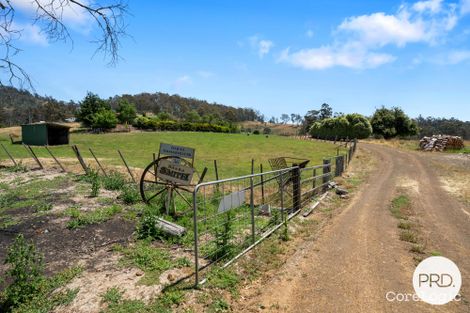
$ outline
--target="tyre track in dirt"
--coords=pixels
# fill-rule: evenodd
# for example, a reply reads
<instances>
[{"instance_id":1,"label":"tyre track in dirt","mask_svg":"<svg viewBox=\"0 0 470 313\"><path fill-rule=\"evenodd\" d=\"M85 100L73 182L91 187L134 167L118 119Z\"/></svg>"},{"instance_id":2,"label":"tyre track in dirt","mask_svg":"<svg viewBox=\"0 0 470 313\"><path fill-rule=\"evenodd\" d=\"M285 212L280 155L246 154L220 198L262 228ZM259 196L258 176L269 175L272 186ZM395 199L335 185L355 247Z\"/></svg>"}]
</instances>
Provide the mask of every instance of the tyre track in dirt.
<instances>
[{"instance_id":1,"label":"tyre track in dirt","mask_svg":"<svg viewBox=\"0 0 470 313\"><path fill-rule=\"evenodd\" d=\"M251 307L263 307L266 311L293 312L470 312L469 302L452 303L442 306L433 306L420 302L388 302L385 296L388 291L407 294L413 294L412 279L415 263L406 243L400 241L396 221L389 211L390 202L404 181L412 181L415 185L411 192L414 208L430 245L457 263L461 270L463 278L462 295L468 300L470 260L470 219L464 213L462 205L449 196L439 185L439 180L422 155L377 145L361 143L359 147L367 153L373 154L378 160L377 168L346 208L325 229L318 240L311 242L302 250L291 257L278 276L274 277L256 299L253 299Z\"/></svg>"}]
</instances>

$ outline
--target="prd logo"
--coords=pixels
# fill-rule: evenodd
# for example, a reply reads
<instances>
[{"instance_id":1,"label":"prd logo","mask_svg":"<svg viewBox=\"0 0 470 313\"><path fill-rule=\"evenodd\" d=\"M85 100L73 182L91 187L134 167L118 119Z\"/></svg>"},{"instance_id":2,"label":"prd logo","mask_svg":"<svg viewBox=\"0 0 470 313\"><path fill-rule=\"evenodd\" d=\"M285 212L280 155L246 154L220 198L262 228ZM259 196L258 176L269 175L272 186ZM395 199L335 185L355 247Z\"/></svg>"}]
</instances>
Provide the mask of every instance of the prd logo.
<instances>
[{"instance_id":1,"label":"prd logo","mask_svg":"<svg viewBox=\"0 0 470 313\"><path fill-rule=\"evenodd\" d=\"M459 269L455 263L444 257L438 256L434 256L425 259L416 267L413 277L413 286L416 293L422 301L436 305L443 305L455 299L460 290L462 281Z\"/></svg>"}]
</instances>

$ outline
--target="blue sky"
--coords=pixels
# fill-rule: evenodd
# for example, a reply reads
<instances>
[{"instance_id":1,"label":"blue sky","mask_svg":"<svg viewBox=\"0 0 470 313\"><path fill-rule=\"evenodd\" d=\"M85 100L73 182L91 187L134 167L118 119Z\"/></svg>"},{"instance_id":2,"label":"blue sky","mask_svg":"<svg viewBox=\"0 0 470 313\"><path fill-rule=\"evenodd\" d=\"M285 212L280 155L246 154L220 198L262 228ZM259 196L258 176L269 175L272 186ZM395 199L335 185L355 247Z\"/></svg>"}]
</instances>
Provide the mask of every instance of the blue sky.
<instances>
[{"instance_id":1,"label":"blue sky","mask_svg":"<svg viewBox=\"0 0 470 313\"><path fill-rule=\"evenodd\" d=\"M74 44L49 42L38 26L30 25L30 5L28 0L13 0L19 7L16 23L24 31L18 45L24 50L15 58L31 75L37 92L65 100L72 99L78 101L90 90L106 98L116 94L162 91L242 107L251 107L260 111L268 117L288 113L304 113L327 102L338 112L357 112L368 115L381 106L400 106L411 115L454 117L470 121L470 0L442 1L438 0L401 2L397 1L298 1L257 0L219 1L202 0L196 1L129 1L128 33L133 37L123 39L120 53L123 59L114 67L109 67L101 54L93 57L96 46L90 43L96 34L89 19L80 12L74 11L65 16L74 38Z\"/></svg>"}]
</instances>

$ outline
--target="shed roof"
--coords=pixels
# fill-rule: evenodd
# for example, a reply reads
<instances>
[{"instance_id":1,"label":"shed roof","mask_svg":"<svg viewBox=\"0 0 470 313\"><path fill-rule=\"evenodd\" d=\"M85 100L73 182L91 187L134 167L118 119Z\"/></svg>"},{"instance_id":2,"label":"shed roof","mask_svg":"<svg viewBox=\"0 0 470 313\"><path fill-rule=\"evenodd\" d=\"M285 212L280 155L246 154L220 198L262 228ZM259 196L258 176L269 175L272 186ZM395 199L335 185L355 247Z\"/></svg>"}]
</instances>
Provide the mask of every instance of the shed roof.
<instances>
[{"instance_id":1,"label":"shed roof","mask_svg":"<svg viewBox=\"0 0 470 313\"><path fill-rule=\"evenodd\" d=\"M59 123L53 122L36 122L34 123L26 124L22 124L21 126L38 125L45 125L54 127L59 128L72 128L72 126L67 125Z\"/></svg>"}]
</instances>

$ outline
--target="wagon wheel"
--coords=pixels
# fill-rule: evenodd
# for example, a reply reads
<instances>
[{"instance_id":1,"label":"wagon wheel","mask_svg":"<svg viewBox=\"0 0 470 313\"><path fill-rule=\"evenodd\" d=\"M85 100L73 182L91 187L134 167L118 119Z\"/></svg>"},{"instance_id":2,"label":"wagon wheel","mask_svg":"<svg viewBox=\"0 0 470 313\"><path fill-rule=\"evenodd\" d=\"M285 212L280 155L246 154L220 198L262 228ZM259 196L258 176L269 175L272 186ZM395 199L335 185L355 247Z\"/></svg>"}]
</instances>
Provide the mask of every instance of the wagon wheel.
<instances>
[{"instance_id":1,"label":"wagon wheel","mask_svg":"<svg viewBox=\"0 0 470 313\"><path fill-rule=\"evenodd\" d=\"M184 185L164 180L156 175L159 163L163 160L169 160L173 163L191 167L191 163L186 160L179 157L169 156L165 156L151 162L145 169L141 177L140 184L140 191L143 201L148 204L155 204L163 202L167 214L170 214L170 209L173 209L173 214L176 215L175 197L182 199L188 206L192 206L190 195L187 195L192 192L192 188L195 184ZM195 169L192 180L192 181L199 182L199 175Z\"/></svg>"}]
</instances>

